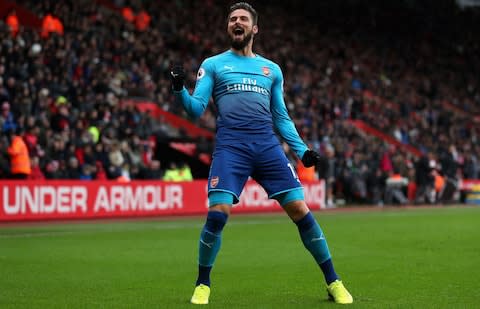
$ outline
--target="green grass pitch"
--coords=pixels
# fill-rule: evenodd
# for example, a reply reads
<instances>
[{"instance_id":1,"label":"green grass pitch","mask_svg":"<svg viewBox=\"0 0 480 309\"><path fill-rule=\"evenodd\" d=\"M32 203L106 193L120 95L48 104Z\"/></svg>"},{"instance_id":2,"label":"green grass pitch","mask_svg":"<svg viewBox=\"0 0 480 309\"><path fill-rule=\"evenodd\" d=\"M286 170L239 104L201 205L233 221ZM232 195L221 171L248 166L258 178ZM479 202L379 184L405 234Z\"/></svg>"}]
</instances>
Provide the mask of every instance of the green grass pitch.
<instances>
[{"instance_id":1,"label":"green grass pitch","mask_svg":"<svg viewBox=\"0 0 480 309\"><path fill-rule=\"evenodd\" d=\"M6 225L0 226L0 308L194 308L189 303L196 275L197 241L204 217L150 220L50 224ZM480 308L480 207L436 207L432 208L386 209L369 211L333 212L316 212L315 215L326 234L337 270L354 297L352 308ZM328 302L321 272L301 243L296 228L284 214L264 215L232 215L223 235L223 245L212 273L212 292L208 308L332 308L340 306Z\"/></svg>"}]
</instances>

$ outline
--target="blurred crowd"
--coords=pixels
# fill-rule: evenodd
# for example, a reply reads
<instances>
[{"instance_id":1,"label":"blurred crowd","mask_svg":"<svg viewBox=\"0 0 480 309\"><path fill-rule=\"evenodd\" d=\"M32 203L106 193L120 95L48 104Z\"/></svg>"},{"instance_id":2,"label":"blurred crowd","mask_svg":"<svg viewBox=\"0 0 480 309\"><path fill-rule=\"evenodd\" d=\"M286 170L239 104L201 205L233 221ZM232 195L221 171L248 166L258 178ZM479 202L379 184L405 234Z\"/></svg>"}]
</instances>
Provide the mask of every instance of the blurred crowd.
<instances>
[{"instance_id":1,"label":"blurred crowd","mask_svg":"<svg viewBox=\"0 0 480 309\"><path fill-rule=\"evenodd\" d=\"M108 10L103 10L91 1L66 2L42 1L26 1L21 3L42 18L42 29L21 28L16 33L0 30L1 51L0 66L0 100L2 104L0 123L2 130L1 148L3 153L0 175L3 179L17 173L13 166L9 166L14 151L7 151L15 135L22 136L25 142L32 167L27 179L160 179L165 171L158 158L154 158L157 134L166 134L164 126L154 121L150 115L140 112L134 104L121 104L121 99L126 97L130 89L139 89L139 85L147 87L144 62L136 60L135 47L138 43L122 37L122 30L118 28L123 22ZM63 24L64 32L45 31L43 17L54 18ZM105 21L102 16L103 11L106 15Z\"/></svg>"},{"instance_id":2,"label":"blurred crowd","mask_svg":"<svg viewBox=\"0 0 480 309\"><path fill-rule=\"evenodd\" d=\"M480 16L478 9L463 11L439 2L435 8L366 6L360 1L351 1L348 7L310 2L303 9L281 2L275 6L264 5L265 1L258 1L260 31L253 50L281 64L285 79L285 101L300 134L311 147L325 155L325 163L313 177L326 179L328 204L333 206L336 200L381 204L390 203L434 202L445 199L447 188L463 178L478 179L480 146L477 140L480 111L480 47L478 23ZM23 136L32 168L28 178L67 179L157 179L165 176L164 162L154 156L156 136L179 134L131 105L121 104L125 97L141 97L155 102L166 111L185 116L181 107L173 104L168 73L173 63L182 61L189 73L186 85L193 90L197 69L203 59L228 48L225 29L227 1L76 1L16 1L42 19L42 29L19 28L9 33L7 24L0 25L0 91L2 139L1 178L12 178L10 147L15 136ZM359 120L405 144L416 147L422 155L418 156L400 147L393 146L358 129L350 120ZM215 107L211 104L197 125L211 130L215 129ZM48 15L63 26L46 31Z\"/></svg>"}]
</instances>

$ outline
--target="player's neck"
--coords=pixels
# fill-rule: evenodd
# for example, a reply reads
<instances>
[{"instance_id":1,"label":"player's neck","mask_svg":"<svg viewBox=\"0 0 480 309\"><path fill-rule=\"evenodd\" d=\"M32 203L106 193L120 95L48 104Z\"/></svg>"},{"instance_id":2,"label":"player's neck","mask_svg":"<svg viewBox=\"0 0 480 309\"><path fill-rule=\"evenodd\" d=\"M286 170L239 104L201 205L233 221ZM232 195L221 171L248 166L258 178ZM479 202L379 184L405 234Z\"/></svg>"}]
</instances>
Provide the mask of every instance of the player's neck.
<instances>
[{"instance_id":1,"label":"player's neck","mask_svg":"<svg viewBox=\"0 0 480 309\"><path fill-rule=\"evenodd\" d=\"M231 51L240 56L247 57L254 57L256 56L252 49L252 42L249 43L249 44L242 49L238 50L238 49L231 48Z\"/></svg>"}]
</instances>

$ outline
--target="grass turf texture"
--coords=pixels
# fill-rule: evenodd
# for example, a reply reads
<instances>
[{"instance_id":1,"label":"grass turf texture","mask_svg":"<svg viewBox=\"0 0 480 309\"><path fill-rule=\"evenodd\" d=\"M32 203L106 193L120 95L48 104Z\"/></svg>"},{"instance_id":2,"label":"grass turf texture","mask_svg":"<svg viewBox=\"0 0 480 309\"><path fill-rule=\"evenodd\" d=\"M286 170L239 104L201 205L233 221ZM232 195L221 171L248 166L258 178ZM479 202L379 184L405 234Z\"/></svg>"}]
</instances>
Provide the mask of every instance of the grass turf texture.
<instances>
[{"instance_id":1,"label":"grass turf texture","mask_svg":"<svg viewBox=\"0 0 480 309\"><path fill-rule=\"evenodd\" d=\"M11 226L0 227L0 308L193 308L189 303L196 274L197 243L204 217L192 218L176 218L172 220L104 222ZM480 268L480 208L444 207L445 208L393 209L363 212L320 212L314 213L327 236L337 270L354 297L352 308L478 308ZM296 228L285 215L268 215L232 216L224 232L222 249L212 273L212 292L208 308L325 308L338 306L328 301L321 273L299 239Z\"/></svg>"}]
</instances>

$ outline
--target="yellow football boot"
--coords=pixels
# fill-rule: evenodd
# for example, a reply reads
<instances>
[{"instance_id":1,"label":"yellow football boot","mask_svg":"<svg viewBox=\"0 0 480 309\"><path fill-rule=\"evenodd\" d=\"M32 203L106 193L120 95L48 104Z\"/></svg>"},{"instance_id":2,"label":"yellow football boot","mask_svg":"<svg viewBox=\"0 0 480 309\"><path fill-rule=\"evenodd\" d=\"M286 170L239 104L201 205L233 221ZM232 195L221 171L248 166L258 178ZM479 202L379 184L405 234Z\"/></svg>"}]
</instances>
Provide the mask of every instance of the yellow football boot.
<instances>
[{"instance_id":1,"label":"yellow football boot","mask_svg":"<svg viewBox=\"0 0 480 309\"><path fill-rule=\"evenodd\" d=\"M208 304L209 300L210 292L210 287L206 285L202 284L196 286L191 301L192 304Z\"/></svg>"},{"instance_id":2,"label":"yellow football boot","mask_svg":"<svg viewBox=\"0 0 480 309\"><path fill-rule=\"evenodd\" d=\"M353 298L351 295L340 280L336 280L326 287L329 295L329 298L339 304L349 304L353 303Z\"/></svg>"}]
</instances>

